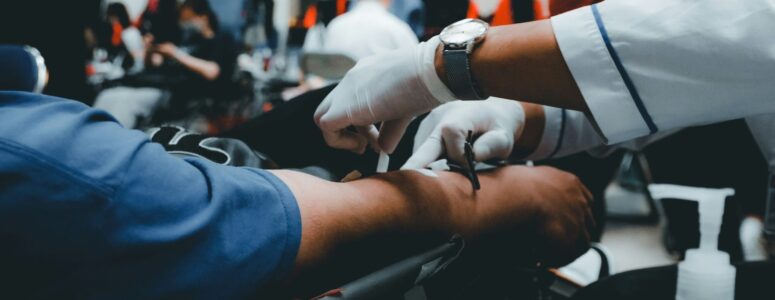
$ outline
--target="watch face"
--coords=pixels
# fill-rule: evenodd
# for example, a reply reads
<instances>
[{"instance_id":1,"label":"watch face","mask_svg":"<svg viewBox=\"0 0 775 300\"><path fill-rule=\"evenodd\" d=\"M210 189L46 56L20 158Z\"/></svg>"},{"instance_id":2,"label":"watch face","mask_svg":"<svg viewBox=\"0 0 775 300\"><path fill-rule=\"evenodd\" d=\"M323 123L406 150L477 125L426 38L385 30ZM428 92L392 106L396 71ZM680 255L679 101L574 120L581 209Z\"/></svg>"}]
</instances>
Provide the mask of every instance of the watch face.
<instances>
[{"instance_id":1,"label":"watch face","mask_svg":"<svg viewBox=\"0 0 775 300\"><path fill-rule=\"evenodd\" d=\"M440 35L440 38L443 43L449 45L456 45L461 46L469 42L476 41L482 37L483 37L488 28L488 24L480 20L474 19L467 19L460 21L453 24L444 29Z\"/></svg>"}]
</instances>

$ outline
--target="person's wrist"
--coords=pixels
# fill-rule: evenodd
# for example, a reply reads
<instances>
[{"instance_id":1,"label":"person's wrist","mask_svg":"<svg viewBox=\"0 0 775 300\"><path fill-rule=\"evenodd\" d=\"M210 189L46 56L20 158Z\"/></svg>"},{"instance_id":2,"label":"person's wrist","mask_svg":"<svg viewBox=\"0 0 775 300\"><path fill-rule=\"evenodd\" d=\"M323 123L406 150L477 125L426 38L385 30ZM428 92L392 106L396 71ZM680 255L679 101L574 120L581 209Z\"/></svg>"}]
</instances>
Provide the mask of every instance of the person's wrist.
<instances>
[{"instance_id":1,"label":"person's wrist","mask_svg":"<svg viewBox=\"0 0 775 300\"><path fill-rule=\"evenodd\" d=\"M175 59L176 60L180 60L180 58L187 54L181 50L177 48L171 53L171 58Z\"/></svg>"},{"instance_id":2,"label":"person's wrist","mask_svg":"<svg viewBox=\"0 0 775 300\"><path fill-rule=\"evenodd\" d=\"M521 140L523 134L525 130L525 122L526 124L525 115L525 108L522 103L515 101L517 105L514 106L513 112L517 121L517 127L514 132L514 136L515 142Z\"/></svg>"},{"instance_id":3,"label":"person's wrist","mask_svg":"<svg viewBox=\"0 0 775 300\"><path fill-rule=\"evenodd\" d=\"M420 65L420 78L432 97L438 101L438 104L443 104L457 99L449 88L446 81L446 75L443 71L443 58L441 57L443 50L443 45L438 37L433 38L419 45ZM442 68L442 74L439 73L439 68Z\"/></svg>"},{"instance_id":4,"label":"person's wrist","mask_svg":"<svg viewBox=\"0 0 775 300\"><path fill-rule=\"evenodd\" d=\"M523 121L520 132L515 133L515 143L511 157L514 158L524 158L535 152L541 142L545 125L545 119L543 106L524 102L519 102L522 109L523 117Z\"/></svg>"},{"instance_id":5,"label":"person's wrist","mask_svg":"<svg viewBox=\"0 0 775 300\"><path fill-rule=\"evenodd\" d=\"M437 75L443 84L449 89L449 83L447 79L446 69L445 68L443 58L443 53L444 45L440 42L435 51L434 60L434 67Z\"/></svg>"}]
</instances>

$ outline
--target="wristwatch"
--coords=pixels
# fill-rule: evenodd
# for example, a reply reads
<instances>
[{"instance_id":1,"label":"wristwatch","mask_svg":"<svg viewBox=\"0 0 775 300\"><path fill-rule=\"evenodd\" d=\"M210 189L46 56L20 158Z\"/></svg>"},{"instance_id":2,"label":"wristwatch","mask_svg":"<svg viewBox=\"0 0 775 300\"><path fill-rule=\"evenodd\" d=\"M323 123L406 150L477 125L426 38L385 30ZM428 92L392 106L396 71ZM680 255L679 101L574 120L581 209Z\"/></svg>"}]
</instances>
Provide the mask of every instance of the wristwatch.
<instances>
[{"instance_id":1,"label":"wristwatch","mask_svg":"<svg viewBox=\"0 0 775 300\"><path fill-rule=\"evenodd\" d=\"M483 21L476 19L464 19L448 26L440 33L439 38L443 45L443 60L448 86L458 99L463 100L483 100L487 98L472 75L470 65L470 55L475 46L484 40L489 24Z\"/></svg>"}]
</instances>

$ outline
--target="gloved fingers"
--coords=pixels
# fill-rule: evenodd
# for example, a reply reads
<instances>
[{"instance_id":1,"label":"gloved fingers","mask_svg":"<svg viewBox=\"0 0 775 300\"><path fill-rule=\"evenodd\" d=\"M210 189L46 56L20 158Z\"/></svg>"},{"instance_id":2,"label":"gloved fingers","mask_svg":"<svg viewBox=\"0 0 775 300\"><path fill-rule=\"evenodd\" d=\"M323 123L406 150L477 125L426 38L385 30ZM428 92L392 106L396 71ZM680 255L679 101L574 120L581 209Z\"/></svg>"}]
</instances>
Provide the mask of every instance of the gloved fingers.
<instances>
[{"instance_id":1,"label":"gloved fingers","mask_svg":"<svg viewBox=\"0 0 775 300\"><path fill-rule=\"evenodd\" d=\"M320 121L324 114L327 113L331 106L332 101L332 97L329 97L331 93L329 93L329 94L321 103L316 109L313 115L314 123L320 127Z\"/></svg>"},{"instance_id":2,"label":"gloved fingers","mask_svg":"<svg viewBox=\"0 0 775 300\"><path fill-rule=\"evenodd\" d=\"M419 169L427 167L427 165L439 159L443 152L443 146L439 130L435 134L431 134L428 138L424 140L418 148L414 151L412 155L400 169Z\"/></svg>"},{"instance_id":3,"label":"gloved fingers","mask_svg":"<svg viewBox=\"0 0 775 300\"><path fill-rule=\"evenodd\" d=\"M360 154L364 154L368 142L367 138L360 134L343 129L345 130L340 130L331 132L327 131L322 131L322 134L327 144L333 148L346 150Z\"/></svg>"},{"instance_id":4,"label":"gloved fingers","mask_svg":"<svg viewBox=\"0 0 775 300\"><path fill-rule=\"evenodd\" d=\"M353 125L349 118L348 114L343 110L332 109L330 108L321 115L317 120L317 125L324 131L335 132L346 128Z\"/></svg>"},{"instance_id":5,"label":"gloved fingers","mask_svg":"<svg viewBox=\"0 0 775 300\"><path fill-rule=\"evenodd\" d=\"M433 112L427 116L420 124L414 138L413 153L416 152L420 148L433 132L436 128L438 124L437 118Z\"/></svg>"},{"instance_id":6,"label":"gloved fingers","mask_svg":"<svg viewBox=\"0 0 775 300\"><path fill-rule=\"evenodd\" d=\"M365 137L368 143L372 148L375 152L380 152L382 148L381 148L379 144L378 139L380 137L380 133L376 126L372 125L368 125L366 126L356 126L356 130L361 136Z\"/></svg>"},{"instance_id":7,"label":"gloved fingers","mask_svg":"<svg viewBox=\"0 0 775 300\"><path fill-rule=\"evenodd\" d=\"M475 160L480 162L495 158L502 159L508 158L512 152L514 141L513 135L505 130L492 130L494 131L489 131L480 136L473 144L473 149Z\"/></svg>"},{"instance_id":8,"label":"gloved fingers","mask_svg":"<svg viewBox=\"0 0 775 300\"><path fill-rule=\"evenodd\" d=\"M413 119L412 117L404 117L406 118L394 119L396 120L385 121L379 131L379 147L384 151L390 154L392 154L395 150L406 130L409 125Z\"/></svg>"},{"instance_id":9,"label":"gloved fingers","mask_svg":"<svg viewBox=\"0 0 775 300\"><path fill-rule=\"evenodd\" d=\"M365 126L376 122L370 114L362 113L370 108L356 100L360 97L354 88L352 83L348 84L346 78L335 89L328 94L316 111L315 116L316 124L324 131L332 132L342 130L352 125L357 126Z\"/></svg>"},{"instance_id":10,"label":"gloved fingers","mask_svg":"<svg viewBox=\"0 0 775 300\"><path fill-rule=\"evenodd\" d=\"M464 148L467 136L467 130L453 125L441 125L441 133L448 159L459 164L465 165L466 161Z\"/></svg>"}]
</instances>

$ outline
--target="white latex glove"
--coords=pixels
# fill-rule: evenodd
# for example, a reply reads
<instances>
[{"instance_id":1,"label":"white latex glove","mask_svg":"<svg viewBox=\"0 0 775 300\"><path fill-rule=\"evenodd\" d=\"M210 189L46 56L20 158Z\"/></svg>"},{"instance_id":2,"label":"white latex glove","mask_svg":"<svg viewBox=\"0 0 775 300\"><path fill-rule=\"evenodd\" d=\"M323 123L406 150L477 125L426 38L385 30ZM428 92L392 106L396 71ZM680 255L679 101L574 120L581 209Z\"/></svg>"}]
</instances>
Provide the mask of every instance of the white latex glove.
<instances>
[{"instance_id":1,"label":"white latex glove","mask_svg":"<svg viewBox=\"0 0 775 300\"><path fill-rule=\"evenodd\" d=\"M476 161L483 161L496 158L505 160L512 152L515 141L522 133L525 121L525 113L520 102L492 97L483 101L458 101L445 104L433 110L422 122L415 137L413 154L401 169L420 169L439 159L445 151L448 159L460 163L465 161L464 147L469 129L478 138L474 141L473 150Z\"/></svg>"},{"instance_id":2,"label":"white latex glove","mask_svg":"<svg viewBox=\"0 0 775 300\"><path fill-rule=\"evenodd\" d=\"M427 42L368 57L361 60L348 72L340 83L323 101L315 113L315 122L321 129L328 146L362 153L369 142L386 152L392 153L413 117L426 112L441 104L454 100L454 95L439 78L434 67L435 52L439 44L438 36ZM372 124L385 121L379 132ZM356 126L358 133L347 131L348 126Z\"/></svg>"}]
</instances>

